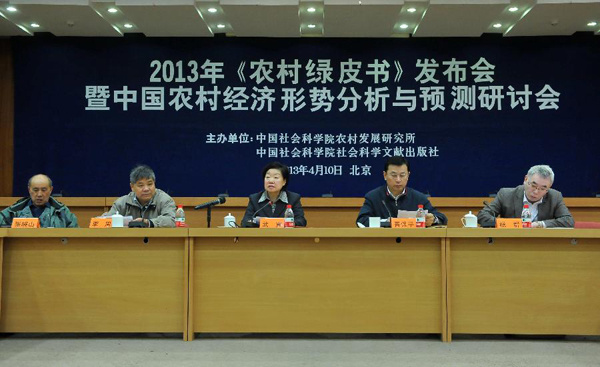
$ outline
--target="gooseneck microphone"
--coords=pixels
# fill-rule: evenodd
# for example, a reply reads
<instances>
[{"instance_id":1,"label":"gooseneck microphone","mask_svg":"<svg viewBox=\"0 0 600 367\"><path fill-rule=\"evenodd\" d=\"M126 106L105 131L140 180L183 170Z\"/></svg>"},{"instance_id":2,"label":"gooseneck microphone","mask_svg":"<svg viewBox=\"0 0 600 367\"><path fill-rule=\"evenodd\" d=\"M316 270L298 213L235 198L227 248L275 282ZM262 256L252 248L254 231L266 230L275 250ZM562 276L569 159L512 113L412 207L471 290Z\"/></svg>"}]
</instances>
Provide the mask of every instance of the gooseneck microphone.
<instances>
[{"instance_id":1,"label":"gooseneck microphone","mask_svg":"<svg viewBox=\"0 0 600 367\"><path fill-rule=\"evenodd\" d=\"M389 218L393 218L393 217L387 206L384 199L383 201L382 199L382 203L383 205L386 209L389 215Z\"/></svg>"},{"instance_id":2,"label":"gooseneck microphone","mask_svg":"<svg viewBox=\"0 0 600 367\"><path fill-rule=\"evenodd\" d=\"M495 210L493 210L489 203L485 200L483 201L484 207L485 208L487 208L494 213L494 216L497 217L498 215L498 213L495 213Z\"/></svg>"},{"instance_id":3,"label":"gooseneck microphone","mask_svg":"<svg viewBox=\"0 0 600 367\"><path fill-rule=\"evenodd\" d=\"M269 201L268 202L256 211L254 212L252 217L255 217L257 213L266 207L266 206L271 205L273 204L271 203L273 202Z\"/></svg>"},{"instance_id":4,"label":"gooseneck microphone","mask_svg":"<svg viewBox=\"0 0 600 367\"><path fill-rule=\"evenodd\" d=\"M485 200L483 201L484 207L485 208L486 208L492 212L494 219L490 221L481 221L480 223L482 227L487 227L487 228L491 227L495 227L495 223L496 219L499 215L499 213L496 213L491 207L489 203Z\"/></svg>"},{"instance_id":5,"label":"gooseneck microphone","mask_svg":"<svg viewBox=\"0 0 600 367\"><path fill-rule=\"evenodd\" d=\"M268 202L253 213L252 218L248 220L248 224L249 223L255 224L254 221L256 217L257 213L269 205L272 205L272 201L268 201Z\"/></svg>"},{"instance_id":6,"label":"gooseneck microphone","mask_svg":"<svg viewBox=\"0 0 600 367\"><path fill-rule=\"evenodd\" d=\"M218 197L218 198L212 201L208 202L195 206L195 210L203 209L209 207L216 205L225 203L226 202L226 198L224 197Z\"/></svg>"}]
</instances>

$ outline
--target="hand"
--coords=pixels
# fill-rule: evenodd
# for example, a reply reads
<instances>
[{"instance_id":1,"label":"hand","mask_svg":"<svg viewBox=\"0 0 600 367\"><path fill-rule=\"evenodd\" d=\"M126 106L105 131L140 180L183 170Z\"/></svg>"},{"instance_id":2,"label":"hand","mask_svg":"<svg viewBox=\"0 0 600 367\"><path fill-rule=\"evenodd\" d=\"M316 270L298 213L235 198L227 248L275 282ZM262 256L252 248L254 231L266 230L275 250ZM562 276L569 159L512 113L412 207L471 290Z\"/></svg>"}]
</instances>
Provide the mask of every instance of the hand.
<instances>
[{"instance_id":1,"label":"hand","mask_svg":"<svg viewBox=\"0 0 600 367\"><path fill-rule=\"evenodd\" d=\"M426 227L429 227L433 225L435 218L435 216L433 214L429 213L427 213L426 218Z\"/></svg>"},{"instance_id":2,"label":"hand","mask_svg":"<svg viewBox=\"0 0 600 367\"><path fill-rule=\"evenodd\" d=\"M144 223L146 227L149 227L149 221L148 219L144 219L140 217L140 218L133 219L132 221L137 222L141 221L142 222Z\"/></svg>"},{"instance_id":3,"label":"hand","mask_svg":"<svg viewBox=\"0 0 600 367\"><path fill-rule=\"evenodd\" d=\"M544 228L544 227L541 222L537 221L536 222L532 222L532 228Z\"/></svg>"}]
</instances>

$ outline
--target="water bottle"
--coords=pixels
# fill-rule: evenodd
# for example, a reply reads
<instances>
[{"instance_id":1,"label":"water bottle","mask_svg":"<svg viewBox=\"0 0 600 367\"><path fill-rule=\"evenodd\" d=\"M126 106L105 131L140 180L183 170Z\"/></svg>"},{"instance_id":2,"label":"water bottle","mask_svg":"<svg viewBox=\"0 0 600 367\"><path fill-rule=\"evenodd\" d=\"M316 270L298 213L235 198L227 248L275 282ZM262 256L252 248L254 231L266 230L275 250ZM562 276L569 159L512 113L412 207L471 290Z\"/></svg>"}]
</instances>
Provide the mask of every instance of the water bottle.
<instances>
[{"instance_id":1,"label":"water bottle","mask_svg":"<svg viewBox=\"0 0 600 367\"><path fill-rule=\"evenodd\" d=\"M175 223L176 227L185 227L185 213L183 209L183 205L178 205L177 208L175 215Z\"/></svg>"},{"instance_id":2,"label":"water bottle","mask_svg":"<svg viewBox=\"0 0 600 367\"><path fill-rule=\"evenodd\" d=\"M523 210L521 215L522 223L522 227L525 228L531 228L532 224L532 217L530 209L528 204L524 204Z\"/></svg>"},{"instance_id":3,"label":"water bottle","mask_svg":"<svg viewBox=\"0 0 600 367\"><path fill-rule=\"evenodd\" d=\"M423 205L419 204L418 207L416 214L416 227L419 228L425 228L426 226L426 222L425 213L423 209Z\"/></svg>"},{"instance_id":4,"label":"water bottle","mask_svg":"<svg viewBox=\"0 0 600 367\"><path fill-rule=\"evenodd\" d=\"M284 216L284 227L287 228L291 228L295 227L294 216L293 210L291 205L287 205Z\"/></svg>"}]
</instances>

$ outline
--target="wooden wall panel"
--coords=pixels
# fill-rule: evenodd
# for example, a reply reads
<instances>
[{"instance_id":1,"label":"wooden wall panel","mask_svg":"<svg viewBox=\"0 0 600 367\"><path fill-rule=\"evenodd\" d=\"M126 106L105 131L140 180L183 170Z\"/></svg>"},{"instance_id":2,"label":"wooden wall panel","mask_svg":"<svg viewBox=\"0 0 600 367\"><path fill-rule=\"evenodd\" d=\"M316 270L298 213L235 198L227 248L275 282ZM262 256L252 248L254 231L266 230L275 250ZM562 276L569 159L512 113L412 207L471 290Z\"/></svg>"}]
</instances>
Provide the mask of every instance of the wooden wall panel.
<instances>
[{"instance_id":1,"label":"wooden wall panel","mask_svg":"<svg viewBox=\"0 0 600 367\"><path fill-rule=\"evenodd\" d=\"M14 88L13 69L11 44L9 39L0 39L0 196L12 196L13 176L14 138L13 140L14 122Z\"/></svg>"}]
</instances>

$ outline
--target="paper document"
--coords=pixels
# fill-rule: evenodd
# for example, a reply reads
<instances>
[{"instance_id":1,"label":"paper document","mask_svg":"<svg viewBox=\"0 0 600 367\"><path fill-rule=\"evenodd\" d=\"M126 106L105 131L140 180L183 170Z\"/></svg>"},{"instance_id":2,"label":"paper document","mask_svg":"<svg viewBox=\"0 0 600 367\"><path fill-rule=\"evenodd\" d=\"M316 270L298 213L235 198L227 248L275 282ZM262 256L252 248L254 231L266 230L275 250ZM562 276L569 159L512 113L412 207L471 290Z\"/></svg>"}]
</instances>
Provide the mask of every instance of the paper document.
<instances>
[{"instance_id":1,"label":"paper document","mask_svg":"<svg viewBox=\"0 0 600 367\"><path fill-rule=\"evenodd\" d=\"M129 222L133 220L133 217L131 216L124 216L123 219L123 225L124 227L128 227ZM101 216L95 218L109 218L113 217L110 215L106 215L104 214Z\"/></svg>"},{"instance_id":2,"label":"paper document","mask_svg":"<svg viewBox=\"0 0 600 367\"><path fill-rule=\"evenodd\" d=\"M398 213L397 218L416 218L416 215L417 211L410 211L402 210L398 210ZM423 210L426 216L429 210Z\"/></svg>"}]
</instances>

